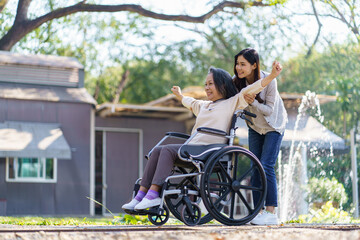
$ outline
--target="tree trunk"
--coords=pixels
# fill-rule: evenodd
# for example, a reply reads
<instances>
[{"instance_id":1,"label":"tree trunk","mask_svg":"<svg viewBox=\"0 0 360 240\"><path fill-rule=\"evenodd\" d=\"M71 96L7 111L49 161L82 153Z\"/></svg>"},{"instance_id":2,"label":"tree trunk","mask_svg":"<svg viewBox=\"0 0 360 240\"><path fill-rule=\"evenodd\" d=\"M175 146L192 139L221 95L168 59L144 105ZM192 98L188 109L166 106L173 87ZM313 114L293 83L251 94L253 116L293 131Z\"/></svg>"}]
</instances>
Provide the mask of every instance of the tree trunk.
<instances>
[{"instance_id":1,"label":"tree trunk","mask_svg":"<svg viewBox=\"0 0 360 240\"><path fill-rule=\"evenodd\" d=\"M0 50L9 51L10 51L12 47L24 37L32 30L30 26L30 29L27 22L24 23L17 23L13 25L13 26L8 32L5 36L0 39Z\"/></svg>"},{"instance_id":2,"label":"tree trunk","mask_svg":"<svg viewBox=\"0 0 360 240\"><path fill-rule=\"evenodd\" d=\"M119 102L120 95L127 83L129 79L129 74L130 74L129 70L126 70L123 74L117 90L116 93L114 100L113 98L113 103L116 104Z\"/></svg>"}]
</instances>

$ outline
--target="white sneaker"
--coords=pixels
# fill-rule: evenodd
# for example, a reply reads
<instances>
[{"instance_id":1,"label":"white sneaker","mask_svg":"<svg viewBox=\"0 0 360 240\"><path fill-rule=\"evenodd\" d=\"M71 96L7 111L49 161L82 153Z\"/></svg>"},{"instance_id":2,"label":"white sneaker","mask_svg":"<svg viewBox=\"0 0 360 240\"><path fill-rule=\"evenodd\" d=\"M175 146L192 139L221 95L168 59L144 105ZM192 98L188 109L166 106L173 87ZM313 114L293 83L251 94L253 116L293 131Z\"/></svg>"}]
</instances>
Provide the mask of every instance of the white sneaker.
<instances>
[{"instance_id":1,"label":"white sneaker","mask_svg":"<svg viewBox=\"0 0 360 240\"><path fill-rule=\"evenodd\" d=\"M126 210L130 210L133 211L135 207L140 201L139 201L134 198L135 199L133 199L128 203L124 204L122 207L122 209Z\"/></svg>"},{"instance_id":2,"label":"white sneaker","mask_svg":"<svg viewBox=\"0 0 360 240\"><path fill-rule=\"evenodd\" d=\"M152 207L160 205L161 201L161 199L162 198L158 197L157 198L150 200L146 198L143 198L141 202L140 203L136 205L134 209L137 210L142 210Z\"/></svg>"},{"instance_id":3,"label":"white sneaker","mask_svg":"<svg viewBox=\"0 0 360 240\"><path fill-rule=\"evenodd\" d=\"M278 223L278 219L276 214L265 211L262 211L264 212L258 214L250 223L254 225L277 225Z\"/></svg>"}]
</instances>

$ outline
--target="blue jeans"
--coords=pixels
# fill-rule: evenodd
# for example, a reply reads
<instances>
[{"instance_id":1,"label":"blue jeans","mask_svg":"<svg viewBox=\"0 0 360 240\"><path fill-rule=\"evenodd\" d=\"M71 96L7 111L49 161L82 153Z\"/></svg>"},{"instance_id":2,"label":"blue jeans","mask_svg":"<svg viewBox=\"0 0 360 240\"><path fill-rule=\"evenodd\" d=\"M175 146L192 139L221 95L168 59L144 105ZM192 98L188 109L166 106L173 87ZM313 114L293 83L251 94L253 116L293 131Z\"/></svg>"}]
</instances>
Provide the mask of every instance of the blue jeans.
<instances>
[{"instance_id":1,"label":"blue jeans","mask_svg":"<svg viewBox=\"0 0 360 240\"><path fill-rule=\"evenodd\" d=\"M249 149L260 161L264 169L267 180L267 191L266 195L265 206L272 206L277 207L277 184L276 180L275 169L274 169L279 152L283 136L284 135L275 131L269 132L264 135L258 133L249 127L249 135L248 139L249 143ZM252 178L252 182L254 186L261 186L260 178L257 171ZM258 204L259 198L258 194L254 191L253 197L254 199L254 205Z\"/></svg>"}]
</instances>

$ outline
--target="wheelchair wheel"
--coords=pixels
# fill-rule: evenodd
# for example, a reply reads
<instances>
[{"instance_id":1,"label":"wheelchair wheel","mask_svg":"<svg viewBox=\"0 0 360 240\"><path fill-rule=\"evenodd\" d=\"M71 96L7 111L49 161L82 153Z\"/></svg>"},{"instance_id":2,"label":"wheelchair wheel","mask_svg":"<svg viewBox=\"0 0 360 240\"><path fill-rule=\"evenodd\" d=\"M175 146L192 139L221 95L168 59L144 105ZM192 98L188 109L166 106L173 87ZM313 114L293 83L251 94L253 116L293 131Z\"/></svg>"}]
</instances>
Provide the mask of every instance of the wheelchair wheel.
<instances>
[{"instance_id":1,"label":"wheelchair wheel","mask_svg":"<svg viewBox=\"0 0 360 240\"><path fill-rule=\"evenodd\" d=\"M226 225L241 225L246 223L253 219L263 207L266 193L266 176L259 160L248 150L240 147L229 146L221 149L214 155L208 159L204 169L204 174L201 179L200 187L201 196L205 206L210 214L218 221ZM220 180L214 176L221 174L227 177ZM253 200L254 196L257 200L255 204ZM255 185L254 181L255 177L257 179Z\"/></svg>"},{"instance_id":2,"label":"wheelchair wheel","mask_svg":"<svg viewBox=\"0 0 360 240\"><path fill-rule=\"evenodd\" d=\"M201 212L200 208L197 204L193 203L192 205L191 203L191 209L188 209L188 208L185 204L181 212L181 218L184 223L189 226L193 226L198 225L201 219Z\"/></svg>"},{"instance_id":3,"label":"wheelchair wheel","mask_svg":"<svg viewBox=\"0 0 360 240\"><path fill-rule=\"evenodd\" d=\"M148 220L153 224L157 226L160 226L164 224L168 221L170 213L169 214L169 209L165 206L163 206L163 211L160 215L156 214L148 214Z\"/></svg>"},{"instance_id":4,"label":"wheelchair wheel","mask_svg":"<svg viewBox=\"0 0 360 240\"><path fill-rule=\"evenodd\" d=\"M181 214L182 211L185 206L182 200L182 197L178 195L167 195L165 199L166 204L174 217L182 221L183 221ZM190 177L180 180L182 181L176 180L172 180L168 182L167 189L183 189L185 185L189 190L197 190L200 194L200 189L199 189L196 177ZM202 209L202 216L197 224L200 225L207 223L213 220L213 216L208 213L206 209ZM200 196L190 196L191 201L197 203L198 205L201 204L202 200ZM183 168L178 168L177 171L181 174L191 173ZM226 177L220 173L215 176L218 180L218 181L222 181ZM218 206L221 207L223 206Z\"/></svg>"}]
</instances>

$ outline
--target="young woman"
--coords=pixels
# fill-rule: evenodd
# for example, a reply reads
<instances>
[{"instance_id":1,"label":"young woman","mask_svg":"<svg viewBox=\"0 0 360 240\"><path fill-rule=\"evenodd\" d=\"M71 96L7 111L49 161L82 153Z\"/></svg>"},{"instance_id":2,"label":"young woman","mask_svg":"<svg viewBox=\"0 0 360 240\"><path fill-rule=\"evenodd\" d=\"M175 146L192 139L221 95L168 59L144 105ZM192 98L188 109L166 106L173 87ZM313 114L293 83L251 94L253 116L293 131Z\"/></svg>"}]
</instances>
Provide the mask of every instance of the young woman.
<instances>
[{"instance_id":1,"label":"young woman","mask_svg":"<svg viewBox=\"0 0 360 240\"><path fill-rule=\"evenodd\" d=\"M205 101L183 96L180 87L174 85L171 90L179 100L181 100L183 105L191 110L197 117L192 133L199 127L207 127L214 128L228 132L230 126L231 118L235 110L244 108L248 105L244 98L244 94L256 94L262 90L281 72L282 68L278 62L274 62L271 74L261 80L245 88L238 94L229 73L224 70L215 68L210 68L205 83L205 90L209 100ZM170 174L174 165L181 162L177 155L178 149L183 145L179 144L170 144L156 147L153 151L145 168L140 188L136 196L128 203L121 207L126 210L140 210L159 205L161 200L159 194L162 186L165 180ZM199 145L217 143L225 143L225 139L220 137L203 134L197 134L189 143Z\"/></svg>"},{"instance_id":2,"label":"young woman","mask_svg":"<svg viewBox=\"0 0 360 240\"><path fill-rule=\"evenodd\" d=\"M275 80L268 85L258 94L244 94L244 98L249 105L248 110L258 116L252 120L255 125L248 125L249 129L249 150L255 154L262 164L266 174L267 180L267 194L265 204L265 211L263 211L250 222L253 224L266 225L278 223L277 216L275 212L275 207L277 207L277 185L274 167L278 156L282 139L287 121L287 114L282 100L277 89L277 81ZM259 56L255 49L248 48L241 51L235 56L234 73L235 73L234 82L238 90L246 89L247 85L252 85L269 74L260 70ZM258 202L258 197L254 191L254 204ZM260 179L255 176L253 179L253 184L257 185L256 181Z\"/></svg>"}]
</instances>

